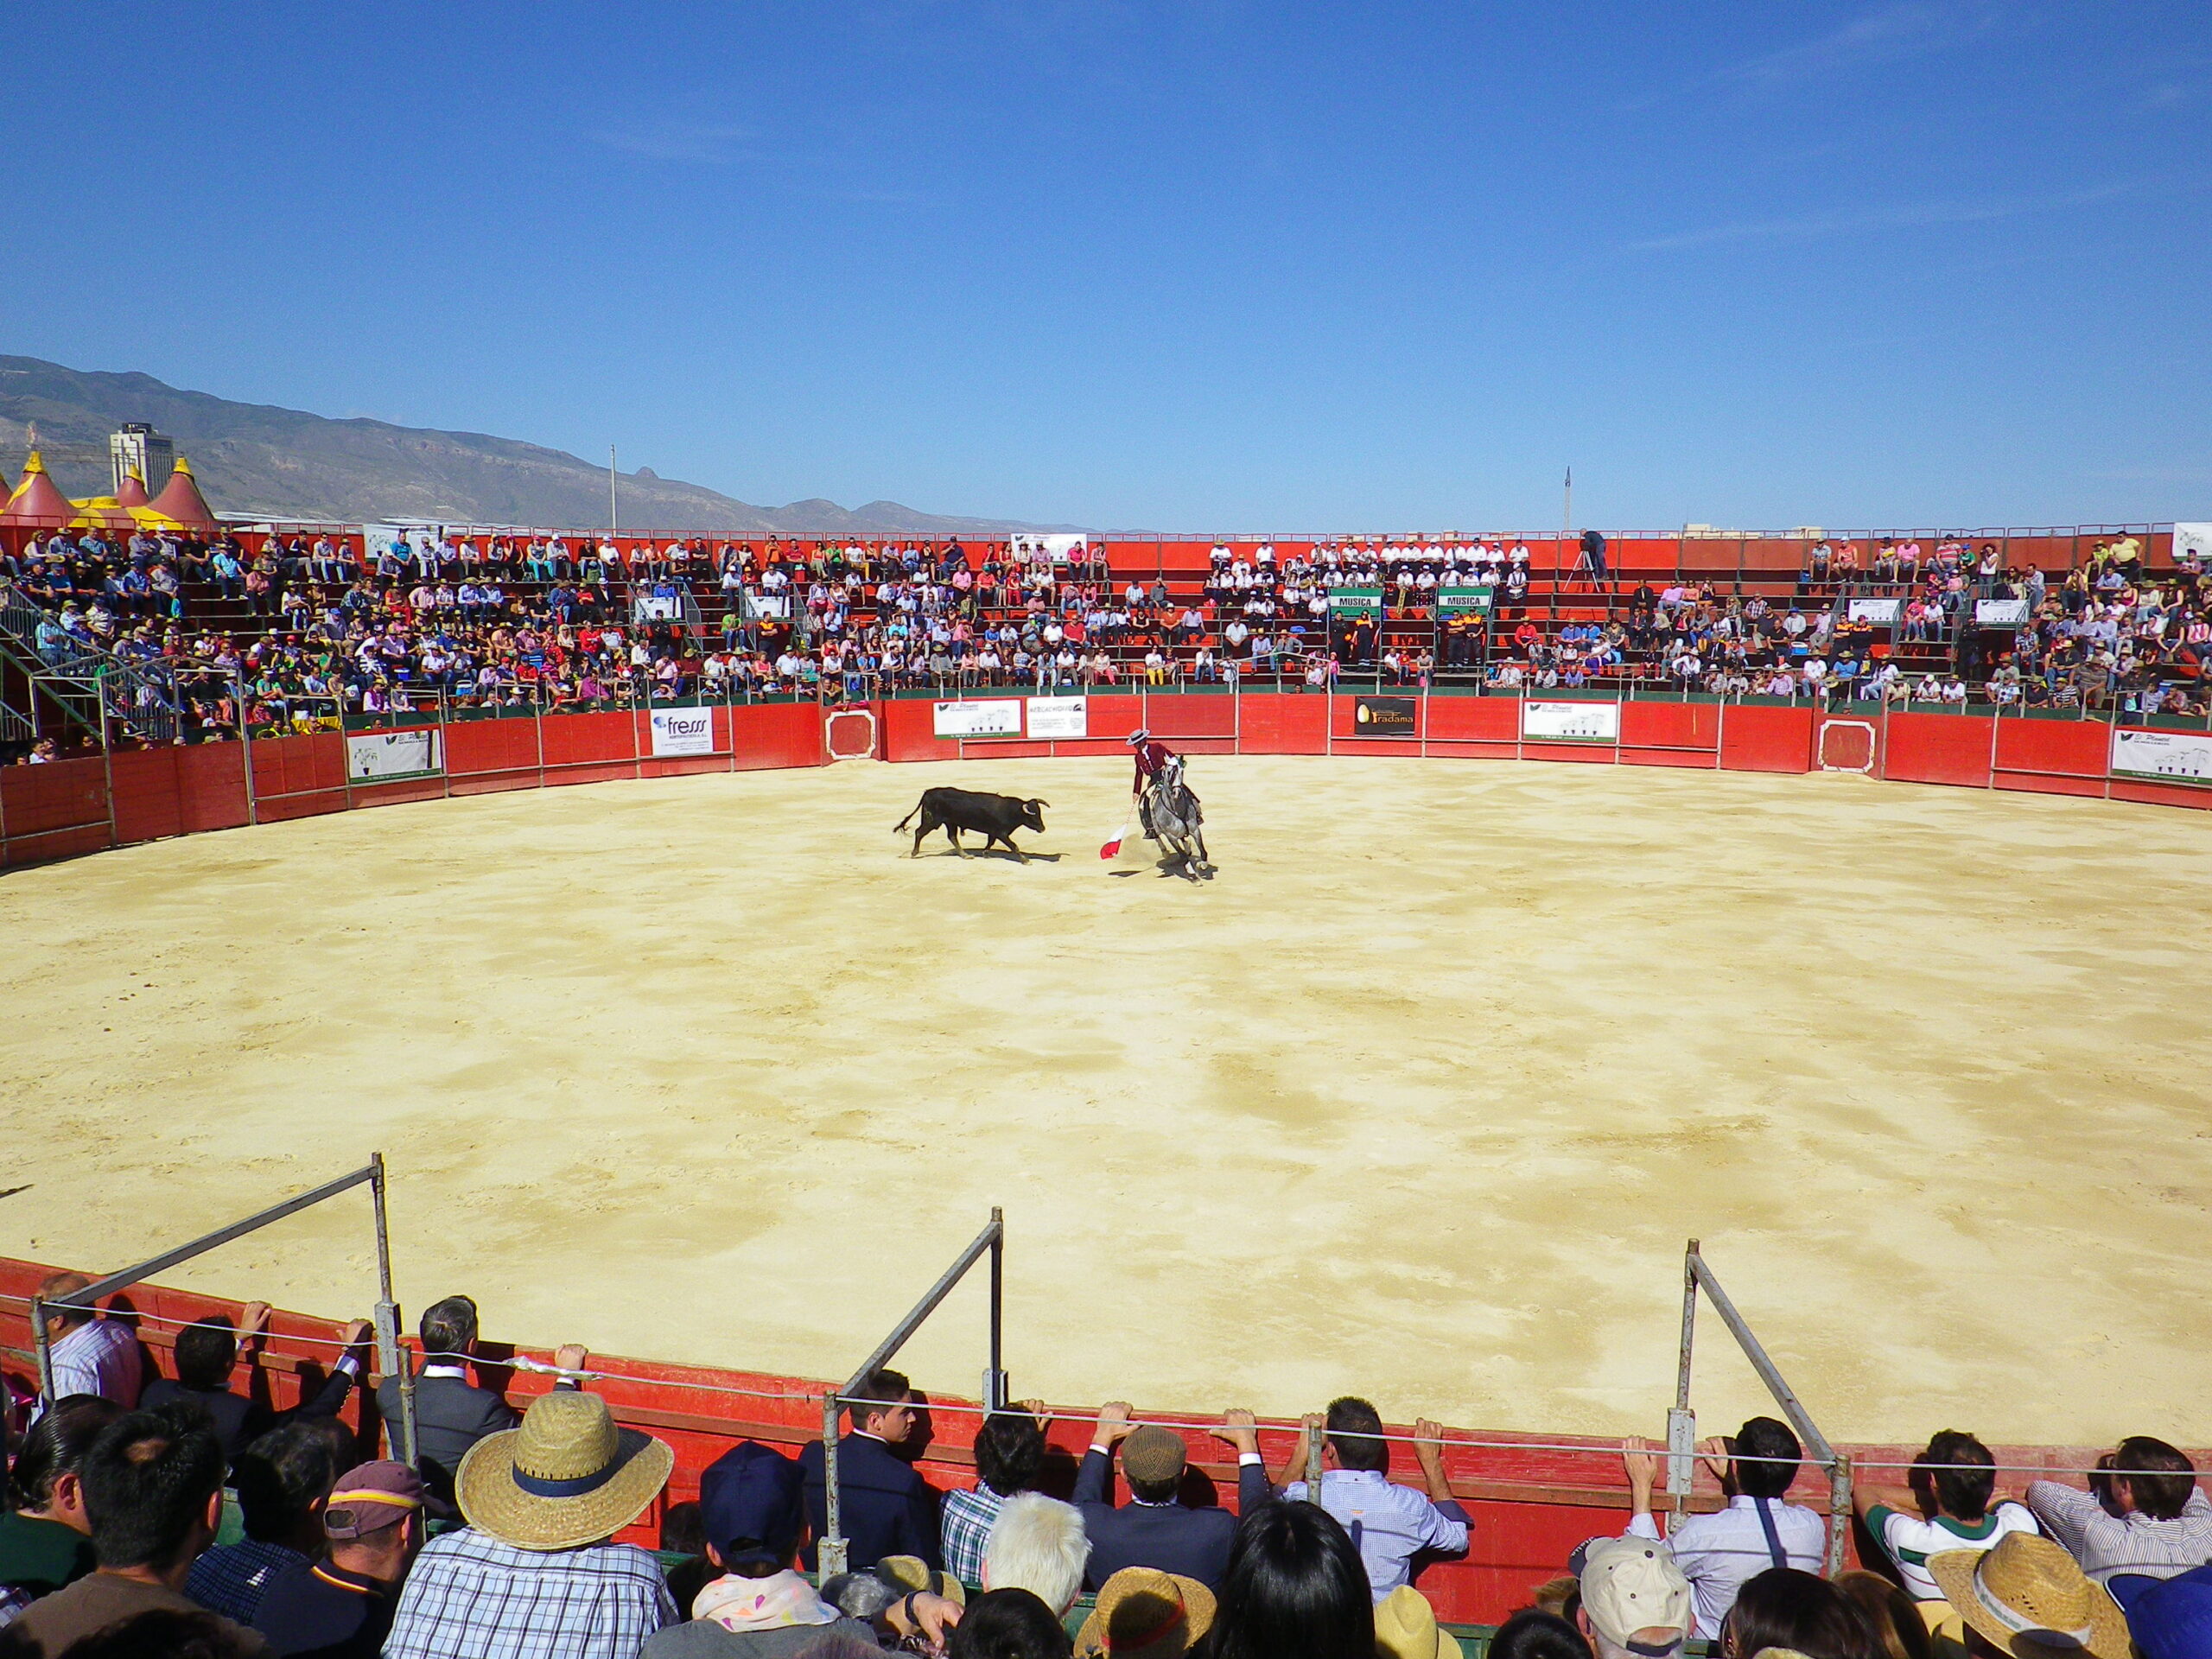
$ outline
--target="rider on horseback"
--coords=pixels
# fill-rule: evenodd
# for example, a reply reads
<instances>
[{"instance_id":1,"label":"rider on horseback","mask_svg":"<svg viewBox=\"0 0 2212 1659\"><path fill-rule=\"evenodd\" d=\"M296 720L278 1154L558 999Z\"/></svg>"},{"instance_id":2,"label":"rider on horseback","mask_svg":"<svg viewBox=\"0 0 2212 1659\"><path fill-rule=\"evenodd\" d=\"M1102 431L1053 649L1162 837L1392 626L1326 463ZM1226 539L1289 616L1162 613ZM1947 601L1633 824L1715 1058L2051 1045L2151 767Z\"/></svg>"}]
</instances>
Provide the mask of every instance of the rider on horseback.
<instances>
[{"instance_id":1,"label":"rider on horseback","mask_svg":"<svg viewBox=\"0 0 2212 1659\"><path fill-rule=\"evenodd\" d=\"M1127 742L1135 752L1133 796L1141 797L1148 783L1158 778L1172 761L1179 759L1163 744L1153 739L1146 728L1140 728L1128 736Z\"/></svg>"},{"instance_id":2,"label":"rider on horseback","mask_svg":"<svg viewBox=\"0 0 2212 1659\"><path fill-rule=\"evenodd\" d=\"M1184 779L1184 759L1139 728L1126 740L1135 753L1133 791L1145 836L1161 842L1189 861L1188 872L1193 880L1207 868L1203 835L1198 827L1203 817L1198 798Z\"/></svg>"}]
</instances>

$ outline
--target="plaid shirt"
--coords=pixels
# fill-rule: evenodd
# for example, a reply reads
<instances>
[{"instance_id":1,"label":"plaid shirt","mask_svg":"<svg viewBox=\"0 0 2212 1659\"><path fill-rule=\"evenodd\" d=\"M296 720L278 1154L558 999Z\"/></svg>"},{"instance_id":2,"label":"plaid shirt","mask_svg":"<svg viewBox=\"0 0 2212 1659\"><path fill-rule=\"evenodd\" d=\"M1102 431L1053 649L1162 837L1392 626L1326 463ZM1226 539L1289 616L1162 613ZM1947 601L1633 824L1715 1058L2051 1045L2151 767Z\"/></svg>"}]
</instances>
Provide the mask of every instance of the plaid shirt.
<instances>
[{"instance_id":1,"label":"plaid shirt","mask_svg":"<svg viewBox=\"0 0 2212 1659\"><path fill-rule=\"evenodd\" d=\"M659 1567L652 1554L631 1545L598 1544L562 1552L521 1550L470 1527L437 1537L423 1548L406 1578L384 1653L385 1659L635 1659L646 1639L678 1618Z\"/></svg>"},{"instance_id":2,"label":"plaid shirt","mask_svg":"<svg viewBox=\"0 0 2212 1659\"><path fill-rule=\"evenodd\" d=\"M1006 1498L980 1482L974 1490L947 1492L941 1508L941 1545L944 1571L967 1586L981 1586L985 1551L991 1530Z\"/></svg>"},{"instance_id":3,"label":"plaid shirt","mask_svg":"<svg viewBox=\"0 0 2212 1659\"><path fill-rule=\"evenodd\" d=\"M184 1590L193 1601L242 1625L251 1625L267 1585L279 1572L306 1561L306 1556L281 1544L250 1540L237 1544L213 1548L198 1556L191 1567Z\"/></svg>"}]
</instances>

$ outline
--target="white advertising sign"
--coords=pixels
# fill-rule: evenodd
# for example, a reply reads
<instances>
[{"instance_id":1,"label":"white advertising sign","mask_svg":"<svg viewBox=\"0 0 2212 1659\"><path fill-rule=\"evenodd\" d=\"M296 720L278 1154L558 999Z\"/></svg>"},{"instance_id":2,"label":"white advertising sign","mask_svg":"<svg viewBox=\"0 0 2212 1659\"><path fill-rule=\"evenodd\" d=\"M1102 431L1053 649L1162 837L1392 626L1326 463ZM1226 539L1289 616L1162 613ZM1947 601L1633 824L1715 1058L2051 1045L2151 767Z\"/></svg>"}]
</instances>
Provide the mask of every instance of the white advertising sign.
<instances>
[{"instance_id":1,"label":"white advertising sign","mask_svg":"<svg viewBox=\"0 0 2212 1659\"><path fill-rule=\"evenodd\" d=\"M2212 784L2212 735L2190 733L2115 729L2111 768L2113 775L2180 783Z\"/></svg>"},{"instance_id":2,"label":"white advertising sign","mask_svg":"<svg viewBox=\"0 0 2212 1659\"><path fill-rule=\"evenodd\" d=\"M633 601L632 620L638 621L680 620L682 613L682 599L673 595L639 594Z\"/></svg>"},{"instance_id":3,"label":"white advertising sign","mask_svg":"<svg viewBox=\"0 0 2212 1659\"><path fill-rule=\"evenodd\" d=\"M2192 552L2202 560L2212 561L2212 521L2175 524L2172 550L2176 561Z\"/></svg>"},{"instance_id":4,"label":"white advertising sign","mask_svg":"<svg viewBox=\"0 0 2212 1659\"><path fill-rule=\"evenodd\" d=\"M1087 736L1087 698L1082 696L1033 698L1027 700L1027 734L1032 739L1046 740L1081 739Z\"/></svg>"},{"instance_id":5,"label":"white advertising sign","mask_svg":"<svg viewBox=\"0 0 2212 1659\"><path fill-rule=\"evenodd\" d=\"M1847 601L1847 620L1855 622L1863 622L1878 625L1893 625L1897 620L1902 607L1902 600L1892 598L1853 598Z\"/></svg>"},{"instance_id":6,"label":"white advertising sign","mask_svg":"<svg viewBox=\"0 0 2212 1659\"><path fill-rule=\"evenodd\" d=\"M937 737L1020 736L1022 730L1023 703L1020 699L996 699L993 700L935 702L933 706L934 733Z\"/></svg>"},{"instance_id":7,"label":"white advertising sign","mask_svg":"<svg viewBox=\"0 0 2212 1659\"><path fill-rule=\"evenodd\" d=\"M1041 557L1055 563L1065 563L1082 555L1087 548L1087 537L1083 534L1050 534L1016 532L1009 537L1008 546L1010 555L1035 562Z\"/></svg>"},{"instance_id":8,"label":"white advertising sign","mask_svg":"<svg viewBox=\"0 0 2212 1659\"><path fill-rule=\"evenodd\" d=\"M348 777L355 781L375 782L438 774L442 769L438 730L426 729L349 734L346 741Z\"/></svg>"},{"instance_id":9,"label":"white advertising sign","mask_svg":"<svg viewBox=\"0 0 2212 1659\"><path fill-rule=\"evenodd\" d=\"M789 594L770 594L747 589L744 596L745 613L752 620L788 621L791 615L791 601Z\"/></svg>"},{"instance_id":10,"label":"white advertising sign","mask_svg":"<svg viewBox=\"0 0 2212 1659\"><path fill-rule=\"evenodd\" d=\"M655 709L651 712L652 752L655 757L714 754L712 709Z\"/></svg>"},{"instance_id":11,"label":"white advertising sign","mask_svg":"<svg viewBox=\"0 0 2212 1659\"><path fill-rule=\"evenodd\" d=\"M1522 705L1522 734L1524 739L1570 741L1612 743L1618 741L1620 708L1617 702L1528 702Z\"/></svg>"},{"instance_id":12,"label":"white advertising sign","mask_svg":"<svg viewBox=\"0 0 2212 1659\"><path fill-rule=\"evenodd\" d=\"M2029 603L2024 598L1982 599L1976 602L1976 625L1987 627L2020 627L2027 622L2029 615Z\"/></svg>"}]
</instances>

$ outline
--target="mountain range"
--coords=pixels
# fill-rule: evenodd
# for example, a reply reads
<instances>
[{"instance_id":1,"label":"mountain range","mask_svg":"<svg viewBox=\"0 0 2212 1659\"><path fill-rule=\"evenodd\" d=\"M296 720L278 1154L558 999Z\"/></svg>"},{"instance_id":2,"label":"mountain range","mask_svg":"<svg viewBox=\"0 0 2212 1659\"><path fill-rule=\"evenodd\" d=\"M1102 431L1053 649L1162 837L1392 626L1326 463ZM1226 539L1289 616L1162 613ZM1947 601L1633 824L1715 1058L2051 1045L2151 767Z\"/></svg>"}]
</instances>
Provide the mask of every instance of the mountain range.
<instances>
[{"instance_id":1,"label":"mountain range","mask_svg":"<svg viewBox=\"0 0 2212 1659\"><path fill-rule=\"evenodd\" d=\"M243 404L171 386L146 374L79 371L35 358L0 355L0 467L11 480L20 471L33 427L47 467L64 493L77 499L111 493L108 435L124 422L146 422L176 442L214 510L226 516L335 523L422 520L489 525L603 527L608 514L608 471L566 452L491 435L404 427L368 418L334 419L277 406ZM619 476L618 496L621 522L642 531L793 536L988 535L1017 530L1076 528L929 514L884 499L850 510L821 499L766 508L642 469Z\"/></svg>"}]
</instances>

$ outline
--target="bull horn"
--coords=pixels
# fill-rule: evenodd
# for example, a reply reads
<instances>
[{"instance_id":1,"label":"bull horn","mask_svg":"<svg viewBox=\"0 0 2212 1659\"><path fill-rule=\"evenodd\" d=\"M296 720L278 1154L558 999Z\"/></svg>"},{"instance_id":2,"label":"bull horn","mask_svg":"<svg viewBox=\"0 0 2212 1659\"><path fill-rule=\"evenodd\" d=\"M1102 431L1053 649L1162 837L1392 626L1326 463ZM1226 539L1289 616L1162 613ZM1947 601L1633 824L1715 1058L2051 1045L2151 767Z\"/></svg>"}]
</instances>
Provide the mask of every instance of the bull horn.
<instances>
[{"instance_id":1,"label":"bull horn","mask_svg":"<svg viewBox=\"0 0 2212 1659\"><path fill-rule=\"evenodd\" d=\"M1030 804L1042 808L1050 807L1051 802L1038 798L1032 798Z\"/></svg>"}]
</instances>

